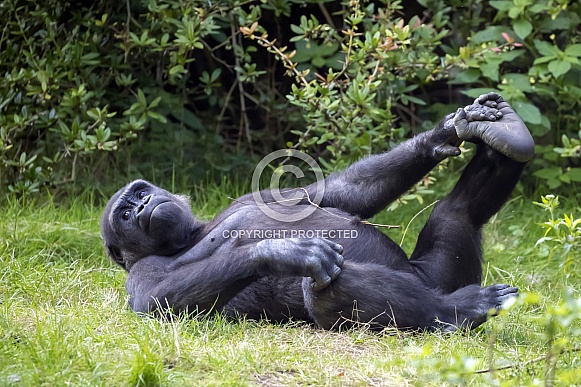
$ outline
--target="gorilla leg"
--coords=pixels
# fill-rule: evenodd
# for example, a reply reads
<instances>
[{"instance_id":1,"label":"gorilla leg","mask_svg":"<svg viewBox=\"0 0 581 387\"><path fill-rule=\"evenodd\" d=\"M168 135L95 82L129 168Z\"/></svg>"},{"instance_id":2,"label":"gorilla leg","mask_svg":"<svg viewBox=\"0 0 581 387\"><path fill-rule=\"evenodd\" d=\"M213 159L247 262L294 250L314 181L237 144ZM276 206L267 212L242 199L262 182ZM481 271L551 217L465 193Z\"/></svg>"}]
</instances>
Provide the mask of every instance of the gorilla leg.
<instances>
[{"instance_id":1,"label":"gorilla leg","mask_svg":"<svg viewBox=\"0 0 581 387\"><path fill-rule=\"evenodd\" d=\"M480 284L482 275L481 262L481 228L502 206L509 197L520 176L525 164L513 160L495 151L487 145L480 145L451 193L437 204L419 236L416 247L409 261L421 279L429 286L449 293L469 284Z\"/></svg>"},{"instance_id":2,"label":"gorilla leg","mask_svg":"<svg viewBox=\"0 0 581 387\"><path fill-rule=\"evenodd\" d=\"M401 329L454 330L460 328L473 328L485 322L491 309L499 309L504 301L517 295L517 289L506 285L495 285L485 288L475 285L464 287L450 294L445 294L424 284L415 274L393 270L383 265L370 263L358 263L346 261L341 274L329 287L319 291L313 291L311 278L302 279L305 305L309 313L318 325L325 329L336 329L349 328L360 325L366 325L373 329L381 329L388 326L393 326Z\"/></svg>"}]
</instances>

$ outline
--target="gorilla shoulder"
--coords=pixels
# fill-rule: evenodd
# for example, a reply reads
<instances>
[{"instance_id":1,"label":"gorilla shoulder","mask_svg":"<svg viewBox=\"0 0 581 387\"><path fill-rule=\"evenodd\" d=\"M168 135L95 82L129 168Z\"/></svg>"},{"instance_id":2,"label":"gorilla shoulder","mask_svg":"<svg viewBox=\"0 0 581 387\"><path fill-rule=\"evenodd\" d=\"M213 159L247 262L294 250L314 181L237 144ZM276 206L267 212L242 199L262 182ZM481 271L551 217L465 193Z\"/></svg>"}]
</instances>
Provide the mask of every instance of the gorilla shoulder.
<instances>
[{"instance_id":1,"label":"gorilla shoulder","mask_svg":"<svg viewBox=\"0 0 581 387\"><path fill-rule=\"evenodd\" d=\"M101 232L107 253L111 259L128 271L135 262L142 258L152 255L170 256L176 254L189 245L202 225L193 215L189 203L187 196L175 195L144 180L135 180L121 189L109 200L101 219Z\"/></svg>"}]
</instances>

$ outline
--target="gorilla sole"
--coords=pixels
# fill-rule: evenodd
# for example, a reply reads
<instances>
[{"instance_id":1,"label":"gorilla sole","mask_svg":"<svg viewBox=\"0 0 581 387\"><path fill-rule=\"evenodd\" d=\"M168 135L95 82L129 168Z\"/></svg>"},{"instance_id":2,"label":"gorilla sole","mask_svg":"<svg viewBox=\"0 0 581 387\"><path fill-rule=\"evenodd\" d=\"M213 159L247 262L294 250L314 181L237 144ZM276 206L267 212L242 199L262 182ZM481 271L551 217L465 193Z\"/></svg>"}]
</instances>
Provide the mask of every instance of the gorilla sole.
<instances>
[{"instance_id":1,"label":"gorilla sole","mask_svg":"<svg viewBox=\"0 0 581 387\"><path fill-rule=\"evenodd\" d=\"M312 322L327 330L366 324L375 330L394 325L398 329L451 330L478 326L500 309L505 301L518 295L517 289L503 284L481 287L481 228L505 203L518 180L526 161L532 157L533 143L527 128L509 105L495 92L478 97L474 103L444 118L433 130L420 134L388 152L366 158L325 179L325 192L316 210L305 218L292 222L279 221L266 216L250 194L241 197L210 222L201 222L193 216L187 198L173 194L142 180L132 182L116 193L107 204L101 222L102 235L108 255L129 273L126 285L132 309L138 312L162 315L169 311L206 313L218 310L227 315L283 322L291 319ZM477 143L477 150L453 190L437 204L419 236L416 247L410 257L386 235L362 220L373 216L414 185L443 159L460 154L459 145L463 139ZM293 206L279 204L268 190L260 192L262 199L280 213L290 216L312 205L310 198L315 196L318 187L315 184L285 193L303 193L302 198ZM308 235L322 232L323 237L284 238L280 235Z\"/></svg>"}]
</instances>

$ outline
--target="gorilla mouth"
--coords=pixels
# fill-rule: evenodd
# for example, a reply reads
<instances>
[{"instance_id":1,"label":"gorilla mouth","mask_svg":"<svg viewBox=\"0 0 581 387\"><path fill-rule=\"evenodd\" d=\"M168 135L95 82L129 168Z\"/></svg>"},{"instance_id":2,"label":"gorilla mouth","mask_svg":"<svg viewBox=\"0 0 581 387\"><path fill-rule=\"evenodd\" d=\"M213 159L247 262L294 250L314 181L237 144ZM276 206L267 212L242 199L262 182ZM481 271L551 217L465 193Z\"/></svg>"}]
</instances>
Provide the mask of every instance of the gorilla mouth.
<instances>
[{"instance_id":1,"label":"gorilla mouth","mask_svg":"<svg viewBox=\"0 0 581 387\"><path fill-rule=\"evenodd\" d=\"M151 209L148 216L144 216L142 222L140 222L142 228L145 232L149 233L152 223L156 221L156 219L159 224L159 220L163 220L167 217L163 215L165 214L161 206L172 201L165 199L157 203L155 203Z\"/></svg>"}]
</instances>

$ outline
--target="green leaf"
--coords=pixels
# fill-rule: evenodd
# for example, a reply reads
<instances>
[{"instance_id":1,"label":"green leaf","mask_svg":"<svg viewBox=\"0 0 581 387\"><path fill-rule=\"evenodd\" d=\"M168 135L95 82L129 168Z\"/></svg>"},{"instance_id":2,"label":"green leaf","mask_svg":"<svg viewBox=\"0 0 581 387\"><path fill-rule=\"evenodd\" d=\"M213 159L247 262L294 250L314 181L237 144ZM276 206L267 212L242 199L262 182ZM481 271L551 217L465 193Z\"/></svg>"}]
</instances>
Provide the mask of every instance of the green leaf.
<instances>
[{"instance_id":1,"label":"green leaf","mask_svg":"<svg viewBox=\"0 0 581 387\"><path fill-rule=\"evenodd\" d=\"M581 44L576 44L566 47L565 52L566 55L568 56L581 57Z\"/></svg>"},{"instance_id":2,"label":"green leaf","mask_svg":"<svg viewBox=\"0 0 581 387\"><path fill-rule=\"evenodd\" d=\"M555 59L555 56L544 56L534 60L533 65L544 64L542 63L547 63Z\"/></svg>"},{"instance_id":3,"label":"green leaf","mask_svg":"<svg viewBox=\"0 0 581 387\"><path fill-rule=\"evenodd\" d=\"M297 25L291 24L291 26L290 27L293 32L297 34L304 35L305 33L305 31Z\"/></svg>"},{"instance_id":4,"label":"green leaf","mask_svg":"<svg viewBox=\"0 0 581 387\"><path fill-rule=\"evenodd\" d=\"M576 168L578 167L574 168L571 168L566 174L570 179L571 180L575 182L581 182L581 168Z\"/></svg>"},{"instance_id":5,"label":"green leaf","mask_svg":"<svg viewBox=\"0 0 581 387\"><path fill-rule=\"evenodd\" d=\"M535 39L534 42L535 47L539 52L541 55L546 56L550 56L554 57L560 54L561 52L557 47L545 41L543 41Z\"/></svg>"},{"instance_id":6,"label":"green leaf","mask_svg":"<svg viewBox=\"0 0 581 387\"><path fill-rule=\"evenodd\" d=\"M157 96L149 105L148 108L153 108L158 106L161 101L161 96Z\"/></svg>"},{"instance_id":7,"label":"green leaf","mask_svg":"<svg viewBox=\"0 0 581 387\"><path fill-rule=\"evenodd\" d=\"M532 13L539 13L544 11L548 9L548 6L545 4L535 4L528 8L528 10Z\"/></svg>"},{"instance_id":8,"label":"green leaf","mask_svg":"<svg viewBox=\"0 0 581 387\"><path fill-rule=\"evenodd\" d=\"M483 94L494 91L499 91L489 88L471 88L473 89L466 90L462 90L461 93L468 96L472 98L476 98Z\"/></svg>"},{"instance_id":9,"label":"green leaf","mask_svg":"<svg viewBox=\"0 0 581 387\"><path fill-rule=\"evenodd\" d=\"M407 98L410 99L408 100L418 105L426 105L426 103L425 101L420 99L413 96L409 96L408 94Z\"/></svg>"},{"instance_id":10,"label":"green leaf","mask_svg":"<svg viewBox=\"0 0 581 387\"><path fill-rule=\"evenodd\" d=\"M467 84L472 83L477 81L481 75L481 72L477 69L468 69L461 72L454 76L454 78L447 83L452 84Z\"/></svg>"},{"instance_id":11,"label":"green leaf","mask_svg":"<svg viewBox=\"0 0 581 387\"><path fill-rule=\"evenodd\" d=\"M552 178L550 179L548 179L546 183L551 190L555 189L561 186L562 185L558 178Z\"/></svg>"},{"instance_id":12,"label":"green leaf","mask_svg":"<svg viewBox=\"0 0 581 387\"><path fill-rule=\"evenodd\" d=\"M516 7L512 7L508 12L508 16L512 19L516 19L517 18L523 13L521 9Z\"/></svg>"},{"instance_id":13,"label":"green leaf","mask_svg":"<svg viewBox=\"0 0 581 387\"><path fill-rule=\"evenodd\" d=\"M523 74L513 73L505 74L504 77L508 82L512 86L520 91L525 92L532 92L533 89L530 83L529 76Z\"/></svg>"},{"instance_id":14,"label":"green leaf","mask_svg":"<svg viewBox=\"0 0 581 387\"><path fill-rule=\"evenodd\" d=\"M486 42L495 41L501 38L501 34L506 30L506 27L500 26L490 26L485 29L474 34L471 39L472 43L477 44L485 43Z\"/></svg>"},{"instance_id":15,"label":"green leaf","mask_svg":"<svg viewBox=\"0 0 581 387\"><path fill-rule=\"evenodd\" d=\"M533 124L541 124L542 120L542 116L539 109L531 103L523 101L518 101L512 104L514 109L519 116L526 122Z\"/></svg>"},{"instance_id":16,"label":"green leaf","mask_svg":"<svg viewBox=\"0 0 581 387\"><path fill-rule=\"evenodd\" d=\"M494 59L490 59L485 63L484 63L480 66L480 70L482 71L483 76L484 76L494 81L498 81L499 79L499 67L503 60L495 58Z\"/></svg>"},{"instance_id":17,"label":"green leaf","mask_svg":"<svg viewBox=\"0 0 581 387\"><path fill-rule=\"evenodd\" d=\"M162 123L167 123L167 119L163 116L158 113L150 111L146 113L148 114L147 115L153 119L154 119Z\"/></svg>"},{"instance_id":18,"label":"green leaf","mask_svg":"<svg viewBox=\"0 0 581 387\"><path fill-rule=\"evenodd\" d=\"M511 1L490 1L489 5L500 11L506 11L510 10L513 6L513 2Z\"/></svg>"},{"instance_id":19,"label":"green leaf","mask_svg":"<svg viewBox=\"0 0 581 387\"><path fill-rule=\"evenodd\" d=\"M508 62L512 61L525 53L525 50L511 50L513 51L503 52L499 55L503 62Z\"/></svg>"},{"instance_id":20,"label":"green leaf","mask_svg":"<svg viewBox=\"0 0 581 387\"><path fill-rule=\"evenodd\" d=\"M571 181L570 177L566 174L562 174L559 176L559 180L568 184L572 182Z\"/></svg>"},{"instance_id":21,"label":"green leaf","mask_svg":"<svg viewBox=\"0 0 581 387\"><path fill-rule=\"evenodd\" d=\"M533 28L532 24L528 21L523 19L517 19L513 24L513 28L515 32L521 39L524 39L531 34Z\"/></svg>"},{"instance_id":22,"label":"green leaf","mask_svg":"<svg viewBox=\"0 0 581 387\"><path fill-rule=\"evenodd\" d=\"M551 62L550 62L548 66L548 70L552 73L555 78L558 78L566 73L571 69L571 65L572 64L567 61L555 60Z\"/></svg>"},{"instance_id":23,"label":"green leaf","mask_svg":"<svg viewBox=\"0 0 581 387\"><path fill-rule=\"evenodd\" d=\"M145 96L142 90L143 89L138 89L138 94L137 98L139 103L143 106L147 106L147 101Z\"/></svg>"},{"instance_id":24,"label":"green leaf","mask_svg":"<svg viewBox=\"0 0 581 387\"><path fill-rule=\"evenodd\" d=\"M318 55L322 56L323 57L329 56L335 53L340 45L336 44L328 43L323 45L319 46L318 51Z\"/></svg>"},{"instance_id":25,"label":"green leaf","mask_svg":"<svg viewBox=\"0 0 581 387\"><path fill-rule=\"evenodd\" d=\"M551 167L549 168L544 168L534 172L533 175L540 178L544 179L548 179L557 178L563 173L559 167Z\"/></svg>"},{"instance_id":26,"label":"green leaf","mask_svg":"<svg viewBox=\"0 0 581 387\"><path fill-rule=\"evenodd\" d=\"M185 70L183 66L181 65L175 65L177 66L173 66L169 71L170 76L171 75L175 75L179 73L183 73Z\"/></svg>"},{"instance_id":27,"label":"green leaf","mask_svg":"<svg viewBox=\"0 0 581 387\"><path fill-rule=\"evenodd\" d=\"M220 76L222 71L221 68L216 68L212 73L210 77L210 82L214 82L218 80L219 76Z\"/></svg>"},{"instance_id":28,"label":"green leaf","mask_svg":"<svg viewBox=\"0 0 581 387\"><path fill-rule=\"evenodd\" d=\"M325 65L325 61L321 56L317 55L316 55L312 57L311 62L314 66L319 67L321 67Z\"/></svg>"}]
</instances>

